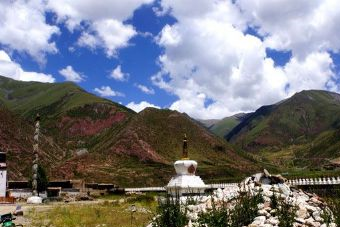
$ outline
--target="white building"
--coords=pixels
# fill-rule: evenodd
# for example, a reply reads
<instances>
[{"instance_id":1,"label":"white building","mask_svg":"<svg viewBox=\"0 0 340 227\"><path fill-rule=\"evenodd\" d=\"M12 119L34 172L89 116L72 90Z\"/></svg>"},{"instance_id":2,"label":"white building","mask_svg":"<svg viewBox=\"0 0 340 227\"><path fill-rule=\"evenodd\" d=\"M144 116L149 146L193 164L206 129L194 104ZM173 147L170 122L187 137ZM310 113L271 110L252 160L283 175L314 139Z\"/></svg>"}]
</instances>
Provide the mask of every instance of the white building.
<instances>
[{"instance_id":1,"label":"white building","mask_svg":"<svg viewBox=\"0 0 340 227\"><path fill-rule=\"evenodd\" d=\"M6 157L6 153L4 152L0 152L0 197L6 197L7 178L7 174Z\"/></svg>"}]
</instances>

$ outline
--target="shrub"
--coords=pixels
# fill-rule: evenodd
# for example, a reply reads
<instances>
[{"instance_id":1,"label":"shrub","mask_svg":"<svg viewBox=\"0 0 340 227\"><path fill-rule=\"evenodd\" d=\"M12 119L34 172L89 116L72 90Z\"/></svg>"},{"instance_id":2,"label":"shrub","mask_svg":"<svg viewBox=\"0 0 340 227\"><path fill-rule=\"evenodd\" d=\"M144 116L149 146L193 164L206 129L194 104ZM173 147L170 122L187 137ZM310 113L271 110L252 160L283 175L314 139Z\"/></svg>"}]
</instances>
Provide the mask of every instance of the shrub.
<instances>
[{"instance_id":1,"label":"shrub","mask_svg":"<svg viewBox=\"0 0 340 227\"><path fill-rule=\"evenodd\" d=\"M152 221L152 227L183 227L188 223L188 219L186 215L187 214L187 210L186 205L181 205L180 199L179 196L174 197L169 195L167 195L165 199L165 201L159 200L155 218Z\"/></svg>"},{"instance_id":2,"label":"shrub","mask_svg":"<svg viewBox=\"0 0 340 227\"><path fill-rule=\"evenodd\" d=\"M257 205L263 202L263 198L262 198L261 194L252 195L248 192L242 192L239 196L235 201L235 205L233 209L228 209L223 202L221 207L217 207L213 200L212 209L208 212L199 214L199 220L198 218L199 227L239 227L246 226L253 222L254 219L257 215L258 209Z\"/></svg>"},{"instance_id":3,"label":"shrub","mask_svg":"<svg viewBox=\"0 0 340 227\"><path fill-rule=\"evenodd\" d=\"M257 215L258 209L257 205L260 203L263 203L263 199L261 194L259 193L255 195L252 195L248 192L244 192L239 194L241 195L237 198L235 207L234 208L231 212L231 226L235 227L239 227L246 226L253 222L254 219Z\"/></svg>"},{"instance_id":4,"label":"shrub","mask_svg":"<svg viewBox=\"0 0 340 227\"><path fill-rule=\"evenodd\" d=\"M332 197L327 200L328 205L333 214L334 218L334 223L338 226L340 226L340 201L339 197L335 198L337 197Z\"/></svg>"},{"instance_id":5,"label":"shrub","mask_svg":"<svg viewBox=\"0 0 340 227\"><path fill-rule=\"evenodd\" d=\"M332 214L331 210L329 209L324 209L322 213L321 214L321 218L323 218L324 222L325 223L327 227L329 227L330 223L333 221Z\"/></svg>"},{"instance_id":6,"label":"shrub","mask_svg":"<svg viewBox=\"0 0 340 227\"><path fill-rule=\"evenodd\" d=\"M215 202L213 199L212 204L212 209L209 211L205 213L201 213L199 214L198 223L199 227L230 227L231 221L230 213L225 205L225 203L223 203L222 207L218 208L217 207Z\"/></svg>"},{"instance_id":7,"label":"shrub","mask_svg":"<svg viewBox=\"0 0 340 227\"><path fill-rule=\"evenodd\" d=\"M279 227L293 227L293 223L295 222L295 218L297 209L296 207L291 205L285 201L283 200L277 200L279 201L278 205L279 204L277 211L277 215L279 222Z\"/></svg>"},{"instance_id":8,"label":"shrub","mask_svg":"<svg viewBox=\"0 0 340 227\"><path fill-rule=\"evenodd\" d=\"M278 197L275 193L274 191L273 194L270 198L271 208L274 209L278 209L279 205L279 201Z\"/></svg>"}]
</instances>

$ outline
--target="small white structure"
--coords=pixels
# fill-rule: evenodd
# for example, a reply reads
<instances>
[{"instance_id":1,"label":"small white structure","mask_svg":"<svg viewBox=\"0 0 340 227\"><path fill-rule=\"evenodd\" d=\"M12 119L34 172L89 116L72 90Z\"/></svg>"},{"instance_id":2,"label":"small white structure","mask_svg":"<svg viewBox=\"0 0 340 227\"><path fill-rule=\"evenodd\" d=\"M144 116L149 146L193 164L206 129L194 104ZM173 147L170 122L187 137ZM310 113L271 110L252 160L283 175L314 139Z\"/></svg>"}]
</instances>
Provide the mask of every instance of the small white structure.
<instances>
[{"instance_id":1,"label":"small white structure","mask_svg":"<svg viewBox=\"0 0 340 227\"><path fill-rule=\"evenodd\" d=\"M174 166L176 171L176 175L171 179L166 187L165 187L168 193L174 195L178 195L180 196L184 194L202 194L208 188L200 177L195 175L197 167L197 162L193 160L188 160L187 143L187 139L185 135L183 142L183 153L182 160L175 161Z\"/></svg>"},{"instance_id":2,"label":"small white structure","mask_svg":"<svg viewBox=\"0 0 340 227\"><path fill-rule=\"evenodd\" d=\"M28 198L27 201L28 204L41 204L43 199L41 198L43 197L36 196L32 196Z\"/></svg>"},{"instance_id":3,"label":"small white structure","mask_svg":"<svg viewBox=\"0 0 340 227\"><path fill-rule=\"evenodd\" d=\"M204 193L205 189L208 188L200 177L195 175L195 174L197 167L197 162L193 160L179 160L174 163L175 170L177 175L172 178L166 187L168 193L169 193L173 195L179 194L177 195L190 194L200 194Z\"/></svg>"},{"instance_id":4,"label":"small white structure","mask_svg":"<svg viewBox=\"0 0 340 227\"><path fill-rule=\"evenodd\" d=\"M0 152L0 197L6 197L7 178L7 172L6 157L6 153L4 152Z\"/></svg>"}]
</instances>

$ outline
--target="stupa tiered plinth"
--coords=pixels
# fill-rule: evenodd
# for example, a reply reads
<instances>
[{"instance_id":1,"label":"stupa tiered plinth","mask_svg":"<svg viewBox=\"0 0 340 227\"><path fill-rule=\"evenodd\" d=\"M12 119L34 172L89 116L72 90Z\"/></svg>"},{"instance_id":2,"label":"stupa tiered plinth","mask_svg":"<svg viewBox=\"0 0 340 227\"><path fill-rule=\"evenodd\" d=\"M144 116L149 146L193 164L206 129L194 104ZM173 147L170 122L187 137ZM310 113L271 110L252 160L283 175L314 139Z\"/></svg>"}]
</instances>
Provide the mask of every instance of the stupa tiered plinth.
<instances>
[{"instance_id":1,"label":"stupa tiered plinth","mask_svg":"<svg viewBox=\"0 0 340 227\"><path fill-rule=\"evenodd\" d=\"M204 193L204 192L207 187L203 181L200 177L195 175L197 167L197 162L193 160L188 160L187 143L186 135L183 142L183 156L182 160L177 160L174 165L176 171L176 175L171 179L166 187L168 193L174 195L180 195L178 196L189 194L200 194Z\"/></svg>"}]
</instances>

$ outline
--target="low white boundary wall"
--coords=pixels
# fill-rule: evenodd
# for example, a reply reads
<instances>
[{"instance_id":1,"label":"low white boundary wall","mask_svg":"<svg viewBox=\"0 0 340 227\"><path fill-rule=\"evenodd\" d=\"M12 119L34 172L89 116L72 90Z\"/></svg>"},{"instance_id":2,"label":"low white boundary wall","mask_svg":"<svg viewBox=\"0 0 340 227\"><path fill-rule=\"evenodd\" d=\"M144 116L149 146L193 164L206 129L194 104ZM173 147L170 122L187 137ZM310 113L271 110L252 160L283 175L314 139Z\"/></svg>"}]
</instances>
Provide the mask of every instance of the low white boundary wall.
<instances>
[{"instance_id":1,"label":"low white boundary wall","mask_svg":"<svg viewBox=\"0 0 340 227\"><path fill-rule=\"evenodd\" d=\"M331 177L311 178L303 178L290 180L286 181L291 185L295 186L306 185L336 185L340 184L340 176L336 177ZM125 192L154 192L164 192L166 191L165 187L145 187L143 188L125 188ZM239 183L214 183L212 184L207 184L208 188L212 189L216 189L220 188L222 189L230 187L235 187L239 185Z\"/></svg>"}]
</instances>

